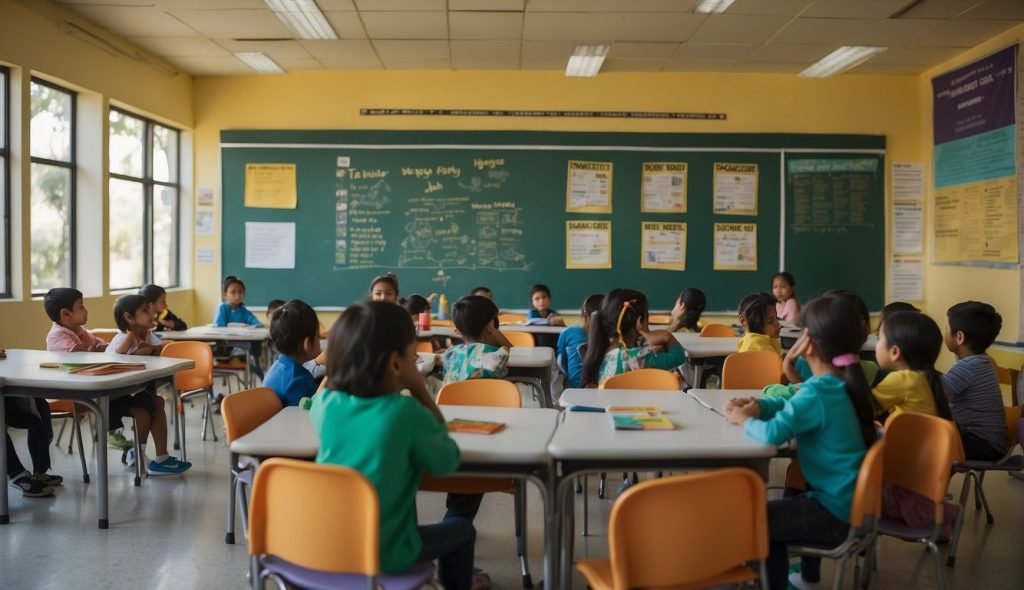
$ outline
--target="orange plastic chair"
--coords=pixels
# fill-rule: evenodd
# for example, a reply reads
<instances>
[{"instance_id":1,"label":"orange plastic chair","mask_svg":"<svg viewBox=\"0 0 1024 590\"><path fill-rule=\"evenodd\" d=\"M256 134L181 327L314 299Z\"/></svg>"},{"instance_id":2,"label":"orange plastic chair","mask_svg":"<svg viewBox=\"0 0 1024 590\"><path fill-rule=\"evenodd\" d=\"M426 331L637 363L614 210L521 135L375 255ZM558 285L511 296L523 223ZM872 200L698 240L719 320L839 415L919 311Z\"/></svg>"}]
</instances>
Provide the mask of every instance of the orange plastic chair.
<instances>
[{"instance_id":1,"label":"orange plastic chair","mask_svg":"<svg viewBox=\"0 0 1024 590\"><path fill-rule=\"evenodd\" d=\"M853 558L855 569L854 589L860 587L860 573L859 560L861 554L871 550L877 538L878 522L881 517L883 466L885 441L880 439L867 451L860 468L852 502L849 522L850 530L847 539L834 548L828 549L813 546L791 545L787 548L791 555L832 558L838 561L833 587L841 589L847 560Z\"/></svg>"},{"instance_id":2,"label":"orange plastic chair","mask_svg":"<svg viewBox=\"0 0 1024 590\"><path fill-rule=\"evenodd\" d=\"M226 443L230 446L233 441L247 434L268 420L282 409L282 403L274 391L267 387L260 387L239 392L226 397L221 404L221 412L224 423ZM228 499L228 520L225 540L226 544L235 544L234 519L236 500L240 501L243 535L248 529L248 505L245 487L252 485L252 479L256 466L255 462L241 463L238 454L231 453L229 478L232 491Z\"/></svg>"},{"instance_id":3,"label":"orange plastic chair","mask_svg":"<svg viewBox=\"0 0 1024 590\"><path fill-rule=\"evenodd\" d=\"M498 320L499 318L499 324L512 324L519 323L521 324L526 322L526 314L510 313L499 313Z\"/></svg>"},{"instance_id":4,"label":"orange plastic chair","mask_svg":"<svg viewBox=\"0 0 1024 590\"><path fill-rule=\"evenodd\" d=\"M662 369L652 368L645 368L626 372L607 379L601 387L603 389L621 390L626 389L672 391L678 391L680 387L679 380L674 373Z\"/></svg>"},{"instance_id":5,"label":"orange plastic chair","mask_svg":"<svg viewBox=\"0 0 1024 590\"><path fill-rule=\"evenodd\" d=\"M736 333L730 325L709 323L701 330L700 335L702 337L735 337Z\"/></svg>"},{"instance_id":6,"label":"orange plastic chair","mask_svg":"<svg viewBox=\"0 0 1024 590\"><path fill-rule=\"evenodd\" d=\"M119 330L115 328L98 328L89 330L90 333L106 342L111 342L114 337L119 333Z\"/></svg>"},{"instance_id":7,"label":"orange plastic chair","mask_svg":"<svg viewBox=\"0 0 1024 590\"><path fill-rule=\"evenodd\" d=\"M388 576L380 576L380 510L378 496L372 484L360 473L350 468L274 457L262 463L254 478L250 513L249 552L253 562L254 587L263 587L267 578L273 579L280 586L284 584L295 587L309 586L308 578L320 577L320 587L351 586L351 575L366 576L368 588L389 587ZM403 579L416 575L420 584L431 584L434 570L432 562L421 562L402 574ZM336 582L322 579L326 574L339 576Z\"/></svg>"},{"instance_id":8,"label":"orange plastic chair","mask_svg":"<svg viewBox=\"0 0 1024 590\"><path fill-rule=\"evenodd\" d=\"M508 331L501 331L513 346L524 347L535 347L535 339L532 333L510 330Z\"/></svg>"},{"instance_id":9,"label":"orange plastic chair","mask_svg":"<svg viewBox=\"0 0 1024 590\"><path fill-rule=\"evenodd\" d=\"M763 587L767 587L765 560L769 551L764 482L752 470L738 468L728 468L677 476L643 482L632 487L619 497L612 509L609 526L609 560L584 560L575 566L586 577L588 585L596 590L627 590L635 588L704 588L760 579ZM760 572L753 571L746 563L760 561Z\"/></svg>"},{"instance_id":10,"label":"orange plastic chair","mask_svg":"<svg viewBox=\"0 0 1024 590\"><path fill-rule=\"evenodd\" d=\"M453 321L451 320L432 319L431 322L432 326L447 327L454 327Z\"/></svg>"},{"instance_id":11,"label":"orange plastic chair","mask_svg":"<svg viewBox=\"0 0 1024 590\"><path fill-rule=\"evenodd\" d=\"M766 351L748 351L734 353L727 356L723 364L721 385L722 389L762 389L765 385L781 383L783 373L782 360L780 355L774 352Z\"/></svg>"},{"instance_id":12,"label":"orange plastic chair","mask_svg":"<svg viewBox=\"0 0 1024 590\"><path fill-rule=\"evenodd\" d=\"M198 396L205 396L206 400L204 405L202 417L203 421L202 440L206 440L208 426L212 433L214 442L218 440L212 419L211 403L214 398L213 385L213 354L209 343L194 341L168 342L161 351L161 357L189 359L195 363L194 368L176 372L174 379L177 399L176 404L176 442L180 440L180 448L183 460L187 460L185 417L185 407L183 402Z\"/></svg>"},{"instance_id":13,"label":"orange plastic chair","mask_svg":"<svg viewBox=\"0 0 1024 590\"><path fill-rule=\"evenodd\" d=\"M944 501L954 463L963 461L963 451L958 432L952 422L934 416L904 411L887 421L883 457L883 477L884 481L903 487L936 504L933 521L929 526L917 528L909 526L902 522L883 518L879 520L879 533L905 540L920 542L933 554L939 590L945 588L945 575L940 552L936 542L942 529L944 514ZM871 566L867 566L864 570L870 574ZM961 519L958 515L956 529Z\"/></svg>"},{"instance_id":14,"label":"orange plastic chair","mask_svg":"<svg viewBox=\"0 0 1024 590\"><path fill-rule=\"evenodd\" d=\"M667 325L672 322L672 318L670 314L650 314L648 317L648 323L656 325Z\"/></svg>"},{"instance_id":15,"label":"orange plastic chair","mask_svg":"<svg viewBox=\"0 0 1024 590\"><path fill-rule=\"evenodd\" d=\"M428 353L433 353L433 344L429 341L418 341L416 344L416 352L421 353L419 352Z\"/></svg>"},{"instance_id":16,"label":"orange plastic chair","mask_svg":"<svg viewBox=\"0 0 1024 590\"><path fill-rule=\"evenodd\" d=\"M532 580L527 559L526 542L526 496L519 482L513 480L489 478L470 478L456 477L440 478L424 475L421 479L420 490L437 491L462 494L474 494L498 492L513 494L516 541L523 585L526 589L532 586ZM513 383L498 379L474 379L446 384L439 392L437 398L437 405L480 406L514 408L521 408L521 399L519 391Z\"/></svg>"}]
</instances>

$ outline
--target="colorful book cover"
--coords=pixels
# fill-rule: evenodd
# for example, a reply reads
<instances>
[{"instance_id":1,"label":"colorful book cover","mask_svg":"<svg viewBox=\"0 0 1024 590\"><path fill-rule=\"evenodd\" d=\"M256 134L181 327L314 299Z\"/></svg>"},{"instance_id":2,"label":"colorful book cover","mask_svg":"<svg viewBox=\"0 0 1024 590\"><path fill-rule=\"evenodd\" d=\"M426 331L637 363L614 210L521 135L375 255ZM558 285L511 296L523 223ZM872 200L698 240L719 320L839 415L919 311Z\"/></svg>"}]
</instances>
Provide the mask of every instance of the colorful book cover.
<instances>
[{"instance_id":1,"label":"colorful book cover","mask_svg":"<svg viewBox=\"0 0 1024 590\"><path fill-rule=\"evenodd\" d=\"M142 363L112 362L106 363L41 363L39 367L46 368L59 368L71 374L94 376L99 376L146 369L146 365Z\"/></svg>"},{"instance_id":2,"label":"colorful book cover","mask_svg":"<svg viewBox=\"0 0 1024 590\"><path fill-rule=\"evenodd\" d=\"M447 422L447 427L449 432L459 433L480 434L485 434L489 435L500 431L505 427L505 423L462 419L452 419Z\"/></svg>"},{"instance_id":3,"label":"colorful book cover","mask_svg":"<svg viewBox=\"0 0 1024 590\"><path fill-rule=\"evenodd\" d=\"M656 405L646 406L624 406L610 405L605 408L606 412L614 414L657 413L661 413L661 407Z\"/></svg>"},{"instance_id":4,"label":"colorful book cover","mask_svg":"<svg viewBox=\"0 0 1024 590\"><path fill-rule=\"evenodd\" d=\"M675 425L659 410L650 411L646 410L637 412L609 412L612 418L613 423L615 430L673 430Z\"/></svg>"}]
</instances>

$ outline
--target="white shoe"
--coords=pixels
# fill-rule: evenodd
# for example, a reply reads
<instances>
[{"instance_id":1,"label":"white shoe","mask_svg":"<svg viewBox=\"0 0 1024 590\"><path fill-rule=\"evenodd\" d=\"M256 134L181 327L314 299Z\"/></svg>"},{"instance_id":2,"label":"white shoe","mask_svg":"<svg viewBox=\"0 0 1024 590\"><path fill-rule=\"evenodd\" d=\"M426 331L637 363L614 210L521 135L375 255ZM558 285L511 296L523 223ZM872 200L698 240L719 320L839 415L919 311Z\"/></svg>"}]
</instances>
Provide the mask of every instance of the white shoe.
<instances>
[{"instance_id":1,"label":"white shoe","mask_svg":"<svg viewBox=\"0 0 1024 590\"><path fill-rule=\"evenodd\" d=\"M802 577L802 572L793 572L789 574L788 580L791 585L799 590L814 590L821 587L821 583L813 583L805 581Z\"/></svg>"}]
</instances>

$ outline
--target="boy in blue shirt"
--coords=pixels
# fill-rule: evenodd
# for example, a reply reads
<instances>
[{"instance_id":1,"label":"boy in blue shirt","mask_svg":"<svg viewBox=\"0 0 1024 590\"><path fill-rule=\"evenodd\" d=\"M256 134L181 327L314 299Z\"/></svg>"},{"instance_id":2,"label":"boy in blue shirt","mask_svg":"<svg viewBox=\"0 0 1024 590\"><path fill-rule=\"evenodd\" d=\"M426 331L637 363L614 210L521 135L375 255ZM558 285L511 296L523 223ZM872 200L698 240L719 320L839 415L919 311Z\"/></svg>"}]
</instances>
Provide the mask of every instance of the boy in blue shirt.
<instances>
[{"instance_id":1,"label":"boy in blue shirt","mask_svg":"<svg viewBox=\"0 0 1024 590\"><path fill-rule=\"evenodd\" d=\"M286 303L274 312L270 325L270 337L280 355L268 371L264 380L264 385L273 389L284 406L297 406L302 397L312 396L317 388L317 384L309 370L303 367L303 363L316 358L320 354L319 323L316 313L308 304L296 299Z\"/></svg>"}]
</instances>

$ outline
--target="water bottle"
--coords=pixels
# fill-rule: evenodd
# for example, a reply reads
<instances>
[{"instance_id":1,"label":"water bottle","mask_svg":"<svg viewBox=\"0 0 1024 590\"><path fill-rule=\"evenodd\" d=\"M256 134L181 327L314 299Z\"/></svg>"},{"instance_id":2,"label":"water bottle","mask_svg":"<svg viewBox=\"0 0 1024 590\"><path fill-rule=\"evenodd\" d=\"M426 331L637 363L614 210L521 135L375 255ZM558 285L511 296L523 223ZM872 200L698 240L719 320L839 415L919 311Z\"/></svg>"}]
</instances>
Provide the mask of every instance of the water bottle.
<instances>
[{"instance_id":1,"label":"water bottle","mask_svg":"<svg viewBox=\"0 0 1024 590\"><path fill-rule=\"evenodd\" d=\"M448 301L446 295L442 293L438 300L438 307L437 320L448 320Z\"/></svg>"},{"instance_id":2,"label":"water bottle","mask_svg":"<svg viewBox=\"0 0 1024 590\"><path fill-rule=\"evenodd\" d=\"M418 317L419 323L419 329L422 331L429 331L431 327L431 319L429 311L425 311L420 313Z\"/></svg>"}]
</instances>

